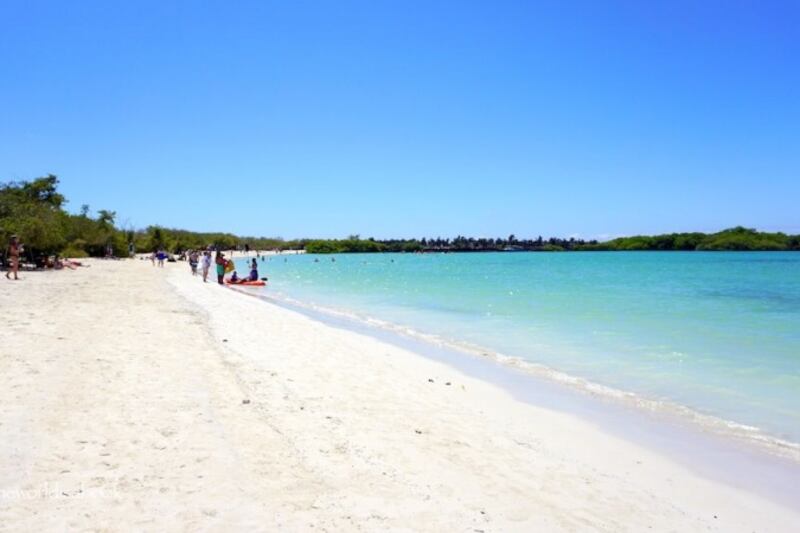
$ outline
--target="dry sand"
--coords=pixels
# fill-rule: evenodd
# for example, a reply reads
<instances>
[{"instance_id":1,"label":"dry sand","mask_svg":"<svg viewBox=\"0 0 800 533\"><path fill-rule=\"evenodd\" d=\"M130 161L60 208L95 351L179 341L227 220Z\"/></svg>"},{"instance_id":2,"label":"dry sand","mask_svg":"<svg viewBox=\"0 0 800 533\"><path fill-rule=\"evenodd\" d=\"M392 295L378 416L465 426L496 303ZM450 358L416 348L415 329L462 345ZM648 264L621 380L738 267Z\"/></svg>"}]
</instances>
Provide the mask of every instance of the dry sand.
<instances>
[{"instance_id":1,"label":"dry sand","mask_svg":"<svg viewBox=\"0 0 800 533\"><path fill-rule=\"evenodd\" d=\"M5 317L0 350L0 529L11 531L252 531L256 530L593 531L792 531L800 522L798 512L699 476L653 451L612 436L581 419L516 401L503 390L413 353L352 332L341 330L190 276L185 262L159 269L144 261L91 261L91 267L72 271L23 274L23 282L4 282L0 297Z\"/></svg>"}]
</instances>

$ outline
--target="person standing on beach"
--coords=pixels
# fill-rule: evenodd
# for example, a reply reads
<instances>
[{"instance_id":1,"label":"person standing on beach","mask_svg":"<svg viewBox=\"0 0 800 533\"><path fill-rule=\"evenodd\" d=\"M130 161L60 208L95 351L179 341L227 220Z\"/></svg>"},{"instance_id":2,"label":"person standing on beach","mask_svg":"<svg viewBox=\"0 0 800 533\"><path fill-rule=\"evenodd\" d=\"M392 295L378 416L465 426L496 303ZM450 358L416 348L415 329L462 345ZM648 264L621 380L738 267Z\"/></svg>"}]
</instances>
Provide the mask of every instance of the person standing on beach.
<instances>
[{"instance_id":1,"label":"person standing on beach","mask_svg":"<svg viewBox=\"0 0 800 533\"><path fill-rule=\"evenodd\" d=\"M211 254L210 250L206 250L203 255L202 262L202 266L203 282L207 282L207 279L211 264Z\"/></svg>"},{"instance_id":2,"label":"person standing on beach","mask_svg":"<svg viewBox=\"0 0 800 533\"><path fill-rule=\"evenodd\" d=\"M197 270L199 258L197 251L192 250L189 255L189 262L191 270L193 276L197 275Z\"/></svg>"},{"instance_id":3,"label":"person standing on beach","mask_svg":"<svg viewBox=\"0 0 800 533\"><path fill-rule=\"evenodd\" d=\"M222 286L224 282L223 280L225 272L225 264L226 262L224 258L224 254L218 250L216 253L215 261L218 283Z\"/></svg>"},{"instance_id":4,"label":"person standing on beach","mask_svg":"<svg viewBox=\"0 0 800 533\"><path fill-rule=\"evenodd\" d=\"M10 262L9 269L5 276L10 280L13 272L13 279L18 281L19 260L19 256L24 247L19 243L16 235L12 235L9 243L7 256L8 255Z\"/></svg>"}]
</instances>

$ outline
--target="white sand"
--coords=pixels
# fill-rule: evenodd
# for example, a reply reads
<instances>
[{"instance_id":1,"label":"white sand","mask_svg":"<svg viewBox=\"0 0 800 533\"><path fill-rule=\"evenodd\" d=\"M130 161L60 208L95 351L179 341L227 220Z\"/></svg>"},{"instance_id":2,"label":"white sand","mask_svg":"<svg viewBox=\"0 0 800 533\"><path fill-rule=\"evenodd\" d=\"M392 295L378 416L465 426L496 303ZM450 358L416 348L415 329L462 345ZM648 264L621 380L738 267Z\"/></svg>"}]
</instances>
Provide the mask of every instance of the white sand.
<instances>
[{"instance_id":1,"label":"white sand","mask_svg":"<svg viewBox=\"0 0 800 533\"><path fill-rule=\"evenodd\" d=\"M791 531L800 521L796 512L750 494L704 479L657 453L612 436L578 418L517 402L502 390L420 356L354 333L337 329L190 276L185 262L160 269L144 261L94 261L89 269L24 275L24 282L4 282L0 296L5 321L0 344L0 529L9 531L74 530L222 531L287 530L566 531Z\"/></svg>"}]
</instances>

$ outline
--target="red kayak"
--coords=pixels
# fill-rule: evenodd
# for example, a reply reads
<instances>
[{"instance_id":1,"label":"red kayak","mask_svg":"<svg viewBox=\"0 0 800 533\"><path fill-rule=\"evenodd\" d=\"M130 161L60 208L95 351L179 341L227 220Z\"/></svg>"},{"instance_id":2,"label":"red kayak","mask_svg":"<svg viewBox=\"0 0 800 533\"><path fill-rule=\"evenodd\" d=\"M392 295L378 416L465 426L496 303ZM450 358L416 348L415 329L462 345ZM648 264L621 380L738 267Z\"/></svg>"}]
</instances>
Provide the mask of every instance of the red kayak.
<instances>
[{"instance_id":1,"label":"red kayak","mask_svg":"<svg viewBox=\"0 0 800 533\"><path fill-rule=\"evenodd\" d=\"M257 280L259 281L240 281L234 282L228 281L224 282L228 285L247 286L265 286L266 284L267 283L261 280Z\"/></svg>"}]
</instances>

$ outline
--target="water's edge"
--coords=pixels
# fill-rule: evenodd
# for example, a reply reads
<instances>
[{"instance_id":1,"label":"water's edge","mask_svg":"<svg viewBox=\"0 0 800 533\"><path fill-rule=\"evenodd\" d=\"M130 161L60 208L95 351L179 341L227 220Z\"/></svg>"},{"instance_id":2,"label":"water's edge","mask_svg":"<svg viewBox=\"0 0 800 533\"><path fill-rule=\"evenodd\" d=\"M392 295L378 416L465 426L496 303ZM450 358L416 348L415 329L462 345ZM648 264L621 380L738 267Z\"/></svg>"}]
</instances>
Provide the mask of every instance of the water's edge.
<instances>
[{"instance_id":1,"label":"water's edge","mask_svg":"<svg viewBox=\"0 0 800 533\"><path fill-rule=\"evenodd\" d=\"M756 429L695 412L682 406L640 398L636 395L596 384L555 371L546 367L491 352L480 347L459 344L379 320L265 294L261 291L242 288L231 288L236 291L301 314L331 326L366 335L448 365L470 376L501 387L519 401L577 416L612 434L656 450L705 477L760 495L790 508L800 510L800 495L794 489L796 479L800 479L800 446L763 434Z\"/></svg>"}]
</instances>

